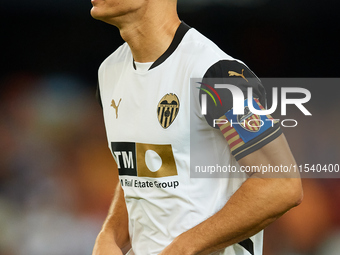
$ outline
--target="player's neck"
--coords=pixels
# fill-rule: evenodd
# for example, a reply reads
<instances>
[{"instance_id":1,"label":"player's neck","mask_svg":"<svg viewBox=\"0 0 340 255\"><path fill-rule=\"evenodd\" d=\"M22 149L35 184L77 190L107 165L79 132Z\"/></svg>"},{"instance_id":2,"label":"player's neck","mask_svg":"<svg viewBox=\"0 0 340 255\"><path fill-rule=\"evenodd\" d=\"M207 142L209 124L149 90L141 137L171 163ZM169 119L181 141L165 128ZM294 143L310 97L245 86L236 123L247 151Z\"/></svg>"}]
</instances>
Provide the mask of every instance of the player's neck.
<instances>
[{"instance_id":1,"label":"player's neck","mask_svg":"<svg viewBox=\"0 0 340 255\"><path fill-rule=\"evenodd\" d=\"M180 24L180 21L177 15L163 15L163 17L160 13L155 16L151 18L143 20L139 22L133 23L128 23L123 26L119 28L122 38L129 44L133 57L136 62L153 62L157 60L167 49L170 45L173 39L177 29Z\"/></svg>"}]
</instances>

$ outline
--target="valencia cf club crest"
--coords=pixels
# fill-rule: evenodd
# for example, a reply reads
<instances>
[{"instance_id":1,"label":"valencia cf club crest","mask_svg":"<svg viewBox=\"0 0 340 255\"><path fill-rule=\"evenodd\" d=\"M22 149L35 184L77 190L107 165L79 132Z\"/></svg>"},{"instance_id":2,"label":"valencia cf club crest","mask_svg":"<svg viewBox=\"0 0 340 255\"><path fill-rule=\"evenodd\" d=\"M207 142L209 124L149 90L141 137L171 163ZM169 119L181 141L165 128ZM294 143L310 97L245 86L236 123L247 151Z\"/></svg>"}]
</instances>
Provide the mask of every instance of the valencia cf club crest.
<instances>
[{"instance_id":1,"label":"valencia cf club crest","mask_svg":"<svg viewBox=\"0 0 340 255\"><path fill-rule=\"evenodd\" d=\"M169 127L173 122L175 119L177 115L179 110L179 106L180 106L178 97L175 94L171 93L170 94L166 94L160 101L158 105L157 112L159 122L161 126L165 129Z\"/></svg>"},{"instance_id":2,"label":"valencia cf club crest","mask_svg":"<svg viewBox=\"0 0 340 255\"><path fill-rule=\"evenodd\" d=\"M252 132L257 132L260 130L261 126L261 117L258 115L252 113L248 107L247 105L244 110L244 115L239 115L237 116L237 120L240 126L246 130Z\"/></svg>"}]
</instances>

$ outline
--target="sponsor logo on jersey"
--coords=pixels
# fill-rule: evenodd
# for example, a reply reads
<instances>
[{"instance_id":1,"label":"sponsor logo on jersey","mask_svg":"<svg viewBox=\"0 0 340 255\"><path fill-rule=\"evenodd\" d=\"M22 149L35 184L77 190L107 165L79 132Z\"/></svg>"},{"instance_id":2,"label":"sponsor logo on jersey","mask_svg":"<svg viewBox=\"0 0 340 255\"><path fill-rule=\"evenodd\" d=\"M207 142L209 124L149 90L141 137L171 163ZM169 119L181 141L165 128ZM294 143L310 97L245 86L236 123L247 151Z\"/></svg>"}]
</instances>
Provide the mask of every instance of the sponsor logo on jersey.
<instances>
[{"instance_id":1,"label":"sponsor logo on jersey","mask_svg":"<svg viewBox=\"0 0 340 255\"><path fill-rule=\"evenodd\" d=\"M245 78L244 73L244 69L242 69L242 73L241 74L234 71L230 71L228 72L229 76L237 76L241 77L248 82L249 81Z\"/></svg>"},{"instance_id":2,"label":"sponsor logo on jersey","mask_svg":"<svg viewBox=\"0 0 340 255\"><path fill-rule=\"evenodd\" d=\"M119 100L118 105L116 105L114 98L111 102L111 106L115 109L116 113L116 119L118 119L118 108L120 104L122 99Z\"/></svg>"},{"instance_id":3,"label":"sponsor logo on jersey","mask_svg":"<svg viewBox=\"0 0 340 255\"><path fill-rule=\"evenodd\" d=\"M176 94L170 93L171 94L166 94L160 101L158 105L157 112L159 122L161 126L165 129L169 127L173 122L177 116L179 109L180 105L179 100Z\"/></svg>"},{"instance_id":4,"label":"sponsor logo on jersey","mask_svg":"<svg viewBox=\"0 0 340 255\"><path fill-rule=\"evenodd\" d=\"M111 149L117 165L119 171L119 175L157 178L161 177L176 176L178 175L177 169L173 153L172 147L170 144L166 145L161 145L147 144L128 142L111 142Z\"/></svg>"},{"instance_id":5,"label":"sponsor logo on jersey","mask_svg":"<svg viewBox=\"0 0 340 255\"><path fill-rule=\"evenodd\" d=\"M260 129L262 125L261 122L261 117L258 115L254 114L250 111L248 106L246 106L244 110L245 114L243 115L237 115L237 120L239 123L241 127L248 131L253 132L258 132Z\"/></svg>"}]
</instances>

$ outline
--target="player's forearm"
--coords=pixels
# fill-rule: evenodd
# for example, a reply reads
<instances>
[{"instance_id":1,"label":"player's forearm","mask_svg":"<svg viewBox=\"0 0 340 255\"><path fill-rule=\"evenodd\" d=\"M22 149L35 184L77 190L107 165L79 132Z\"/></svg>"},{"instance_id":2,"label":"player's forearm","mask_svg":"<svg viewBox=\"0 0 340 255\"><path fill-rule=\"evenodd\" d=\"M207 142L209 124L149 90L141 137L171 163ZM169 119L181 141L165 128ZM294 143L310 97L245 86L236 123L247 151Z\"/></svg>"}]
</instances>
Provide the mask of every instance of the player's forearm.
<instances>
[{"instance_id":1,"label":"player's forearm","mask_svg":"<svg viewBox=\"0 0 340 255\"><path fill-rule=\"evenodd\" d=\"M280 179L271 180L269 179L257 179L248 179L242 186L230 199L227 203L221 210L211 217L197 226L179 236L173 243L174 246L181 247L188 250L181 254L208 254L231 245L239 242L257 233L275 220L287 211L298 204L301 199L298 190L300 185L297 179L286 180Z\"/></svg>"},{"instance_id":2,"label":"player's forearm","mask_svg":"<svg viewBox=\"0 0 340 255\"><path fill-rule=\"evenodd\" d=\"M118 182L115 192L114 197L109 210L108 215L102 227L101 231L99 235L103 235L107 238L111 238L116 243L119 248L123 248L129 244L128 221L128 217L123 191L119 183Z\"/></svg>"},{"instance_id":3,"label":"player's forearm","mask_svg":"<svg viewBox=\"0 0 340 255\"><path fill-rule=\"evenodd\" d=\"M253 176L243 183L239 189L234 193L222 209L210 218L176 238L169 248L176 247L185 247L182 249L188 249L184 254L207 254L219 250L250 237L257 233L275 220L287 211L301 202L302 198L302 188L300 179L298 173L279 173L274 176L260 173L255 173ZM239 163L244 166L267 164L274 165L294 165L295 161L283 134L279 137L259 150L243 158Z\"/></svg>"}]
</instances>

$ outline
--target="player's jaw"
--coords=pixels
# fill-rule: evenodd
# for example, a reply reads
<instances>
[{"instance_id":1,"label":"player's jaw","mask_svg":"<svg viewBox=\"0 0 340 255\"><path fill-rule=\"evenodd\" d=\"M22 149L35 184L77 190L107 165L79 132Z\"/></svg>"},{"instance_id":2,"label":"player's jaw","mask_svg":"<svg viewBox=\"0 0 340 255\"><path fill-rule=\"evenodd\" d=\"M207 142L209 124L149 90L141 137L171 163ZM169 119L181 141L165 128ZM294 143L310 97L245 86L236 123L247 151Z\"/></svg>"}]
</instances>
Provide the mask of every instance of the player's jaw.
<instances>
[{"instance_id":1,"label":"player's jaw","mask_svg":"<svg viewBox=\"0 0 340 255\"><path fill-rule=\"evenodd\" d=\"M136 12L146 4L149 0L91 0L92 5L91 14L92 17L99 20L115 25L117 19L121 18L130 14Z\"/></svg>"}]
</instances>

